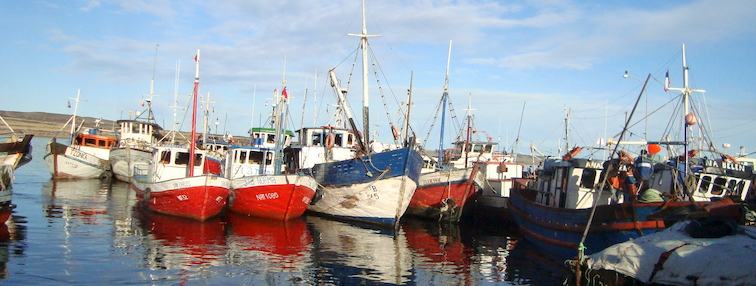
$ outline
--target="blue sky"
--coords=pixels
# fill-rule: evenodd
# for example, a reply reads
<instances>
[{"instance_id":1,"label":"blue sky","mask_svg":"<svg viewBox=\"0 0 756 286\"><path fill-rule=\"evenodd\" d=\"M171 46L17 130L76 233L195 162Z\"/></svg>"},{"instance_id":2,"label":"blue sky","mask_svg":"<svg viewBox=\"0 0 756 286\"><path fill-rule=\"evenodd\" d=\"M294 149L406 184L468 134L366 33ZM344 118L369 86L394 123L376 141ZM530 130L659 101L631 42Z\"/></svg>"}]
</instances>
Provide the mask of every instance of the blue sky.
<instances>
[{"instance_id":1,"label":"blue sky","mask_svg":"<svg viewBox=\"0 0 756 286\"><path fill-rule=\"evenodd\" d=\"M691 87L707 90L693 98L704 101L697 108L708 112L702 120L718 148L729 142L731 155L744 145L747 153L756 151L756 102L753 98L756 42L756 1L473 1L367 1L367 32L382 36L368 39L384 77L379 85L371 81L371 128L385 142L390 136L387 114L396 123L398 110L396 103L405 101L411 73L413 103L411 124L428 149L438 148L437 132L430 129L435 107L443 89L449 41L453 41L448 88L458 121L464 116L469 97L474 110L476 130L483 130L506 149L526 152L531 143L545 154L563 153L565 108L570 110L569 145L594 145L597 140L618 133L648 74L653 75L647 92L633 118L638 119L650 113L649 119L632 127L630 140L657 140L668 126L676 92L663 92L664 75L668 69L673 88L682 86L681 45L685 43ZM129 118L129 112L142 111L141 100L148 93L154 72L155 90L154 108L158 122L168 130L172 127L174 94L178 93L178 105L186 107L193 88L195 50L201 49L200 93L210 94L220 131L241 135L267 115L273 91L281 88L284 71L291 100L293 129L305 125L326 125L328 104L336 102L327 81L327 71L334 67L342 82L350 81L348 97L354 114L361 115L360 66L351 67L359 39L346 34L361 32L360 0L278 1L237 0L219 1L34 1L0 1L0 52L3 110L72 114L66 103L81 89L79 115L112 119ZM315 123L314 105L321 111ZM174 84L180 60L179 83ZM381 93L391 106L384 108ZM632 77L622 78L626 69ZM188 131L188 121L180 129Z\"/></svg>"}]
</instances>

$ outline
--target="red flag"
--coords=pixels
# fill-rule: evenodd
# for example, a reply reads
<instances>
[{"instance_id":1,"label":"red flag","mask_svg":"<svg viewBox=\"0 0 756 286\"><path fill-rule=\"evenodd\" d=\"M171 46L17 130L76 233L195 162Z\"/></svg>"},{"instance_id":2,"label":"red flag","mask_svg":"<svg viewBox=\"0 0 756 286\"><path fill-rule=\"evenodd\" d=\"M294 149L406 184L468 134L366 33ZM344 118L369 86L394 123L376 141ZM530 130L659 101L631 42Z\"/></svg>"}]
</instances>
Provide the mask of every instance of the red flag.
<instances>
[{"instance_id":1,"label":"red flag","mask_svg":"<svg viewBox=\"0 0 756 286\"><path fill-rule=\"evenodd\" d=\"M282 91L282 95L286 98L288 98L288 94L287 89L285 86Z\"/></svg>"},{"instance_id":2,"label":"red flag","mask_svg":"<svg viewBox=\"0 0 756 286\"><path fill-rule=\"evenodd\" d=\"M198 57L196 54L194 60L196 62L198 61Z\"/></svg>"},{"instance_id":3,"label":"red flag","mask_svg":"<svg viewBox=\"0 0 756 286\"><path fill-rule=\"evenodd\" d=\"M667 71L666 74L665 79L665 83L664 90L665 92L668 91L669 87L669 85L671 82L669 78L669 71Z\"/></svg>"},{"instance_id":4,"label":"red flag","mask_svg":"<svg viewBox=\"0 0 756 286\"><path fill-rule=\"evenodd\" d=\"M71 108L70 100L67 105L68 108Z\"/></svg>"}]
</instances>

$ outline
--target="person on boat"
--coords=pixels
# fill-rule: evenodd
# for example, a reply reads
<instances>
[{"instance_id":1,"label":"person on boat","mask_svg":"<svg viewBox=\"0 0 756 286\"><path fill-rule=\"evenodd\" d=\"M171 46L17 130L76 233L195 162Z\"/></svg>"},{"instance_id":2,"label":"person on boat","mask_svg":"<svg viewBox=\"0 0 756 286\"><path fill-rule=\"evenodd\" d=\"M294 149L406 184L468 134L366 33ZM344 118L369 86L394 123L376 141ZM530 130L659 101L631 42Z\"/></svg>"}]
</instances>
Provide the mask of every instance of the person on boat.
<instances>
[{"instance_id":1,"label":"person on boat","mask_svg":"<svg viewBox=\"0 0 756 286\"><path fill-rule=\"evenodd\" d=\"M638 189L636 185L637 181L635 175L635 168L631 165L627 165L627 171L621 173L624 177L623 182L623 189L625 197L624 202L627 203L634 202L636 198L638 193Z\"/></svg>"},{"instance_id":2,"label":"person on boat","mask_svg":"<svg viewBox=\"0 0 756 286\"><path fill-rule=\"evenodd\" d=\"M641 152L640 156L637 157L635 161L634 166L637 172L637 179L639 184L637 189L641 190L645 190L649 185L649 181L652 174L653 174L654 168L651 158L648 155L648 151L644 149Z\"/></svg>"}]
</instances>

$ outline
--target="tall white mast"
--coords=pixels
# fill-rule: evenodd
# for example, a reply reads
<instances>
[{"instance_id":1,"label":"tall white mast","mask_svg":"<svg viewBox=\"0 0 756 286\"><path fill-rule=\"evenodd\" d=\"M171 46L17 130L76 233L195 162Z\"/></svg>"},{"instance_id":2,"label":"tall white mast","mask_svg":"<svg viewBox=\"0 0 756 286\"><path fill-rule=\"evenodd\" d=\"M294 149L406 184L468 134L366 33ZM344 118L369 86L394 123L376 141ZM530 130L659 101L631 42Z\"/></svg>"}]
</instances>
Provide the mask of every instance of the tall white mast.
<instances>
[{"instance_id":1,"label":"tall white mast","mask_svg":"<svg viewBox=\"0 0 756 286\"><path fill-rule=\"evenodd\" d=\"M378 37L381 35L368 35L366 27L365 6L365 2L366 1L362 0L362 34L354 34L350 33L347 35L361 37L362 64L363 78L363 134L365 139L364 141L369 145L369 107L368 84L368 69L367 44L368 46L367 37Z\"/></svg>"},{"instance_id":2,"label":"tall white mast","mask_svg":"<svg viewBox=\"0 0 756 286\"><path fill-rule=\"evenodd\" d=\"M76 117L78 106L79 101L87 101L83 99L80 99L80 89L78 89L77 96L76 98L68 98L75 101L74 113L73 114L71 129L70 134L70 138L71 142L69 143L73 144L73 140L75 132L76 122Z\"/></svg>"},{"instance_id":3,"label":"tall white mast","mask_svg":"<svg viewBox=\"0 0 756 286\"><path fill-rule=\"evenodd\" d=\"M683 155L685 159L685 166L689 166L688 165L688 130L692 124L690 126L685 119L688 115L690 113L689 108L689 98L691 92L700 92L704 94L705 90L697 89L690 89L688 83L688 75L689 69L687 66L686 59L685 46L686 45L682 44L682 57L683 79L683 88L673 88L668 86L669 82L666 78L665 81L665 90L676 90L682 92L683 96L684 111L683 114L684 117L683 120L685 122L683 146L684 146L684 151ZM683 170L687 175L687 167Z\"/></svg>"}]
</instances>

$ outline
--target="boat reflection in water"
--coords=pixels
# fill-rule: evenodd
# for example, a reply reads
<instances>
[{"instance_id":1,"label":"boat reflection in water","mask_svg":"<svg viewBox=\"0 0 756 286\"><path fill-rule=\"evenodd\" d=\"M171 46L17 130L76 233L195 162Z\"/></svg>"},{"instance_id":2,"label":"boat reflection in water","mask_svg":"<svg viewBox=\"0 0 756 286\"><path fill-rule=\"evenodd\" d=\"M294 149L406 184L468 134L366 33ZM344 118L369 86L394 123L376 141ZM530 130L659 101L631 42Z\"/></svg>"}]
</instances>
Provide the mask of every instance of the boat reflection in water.
<instances>
[{"instance_id":1,"label":"boat reflection in water","mask_svg":"<svg viewBox=\"0 0 756 286\"><path fill-rule=\"evenodd\" d=\"M227 252L225 233L226 223L219 217L215 217L202 221L157 213L146 209L142 206L136 205L136 214L141 222L142 229L147 240L144 246L147 251L145 255L145 261L149 269L191 269L195 271L225 264L225 256ZM183 274L191 275L198 279L202 277L194 274L179 272L179 276ZM166 277L166 279L183 279L187 277Z\"/></svg>"},{"instance_id":2,"label":"boat reflection in water","mask_svg":"<svg viewBox=\"0 0 756 286\"><path fill-rule=\"evenodd\" d=\"M477 284L472 276L471 269L474 249L463 243L460 234L460 226L456 223L414 219L402 219L402 229L406 235L409 247L414 254L414 271L423 274L415 277L414 282L421 285L439 284L452 285L466 285Z\"/></svg>"},{"instance_id":3,"label":"boat reflection in water","mask_svg":"<svg viewBox=\"0 0 756 286\"><path fill-rule=\"evenodd\" d=\"M66 180L55 180L51 179L43 184L42 194L43 202L46 195L47 197L47 203L44 207L47 218L62 218L67 220L74 219L81 220L81 225L98 225L110 223L105 216L107 212L109 184L98 179ZM66 226L73 226L67 223Z\"/></svg>"},{"instance_id":4,"label":"boat reflection in water","mask_svg":"<svg viewBox=\"0 0 756 286\"><path fill-rule=\"evenodd\" d=\"M412 280L412 255L409 249L406 236L401 229L395 232L381 228L362 227L352 223L347 223L316 216L306 216L305 221L313 228L313 241L311 253L316 264L316 274L318 283L328 285L332 284L349 285L380 283L404 284Z\"/></svg>"},{"instance_id":5,"label":"boat reflection in water","mask_svg":"<svg viewBox=\"0 0 756 286\"><path fill-rule=\"evenodd\" d=\"M248 273L241 274L252 279L251 284L287 284L308 281L304 284L311 284L316 282L313 278L304 276L308 274L312 263L310 252L313 238L305 222L302 217L297 217L287 220L276 220L237 214L229 212L228 217L229 229L227 237L229 263L235 266L243 266L248 267Z\"/></svg>"}]
</instances>

